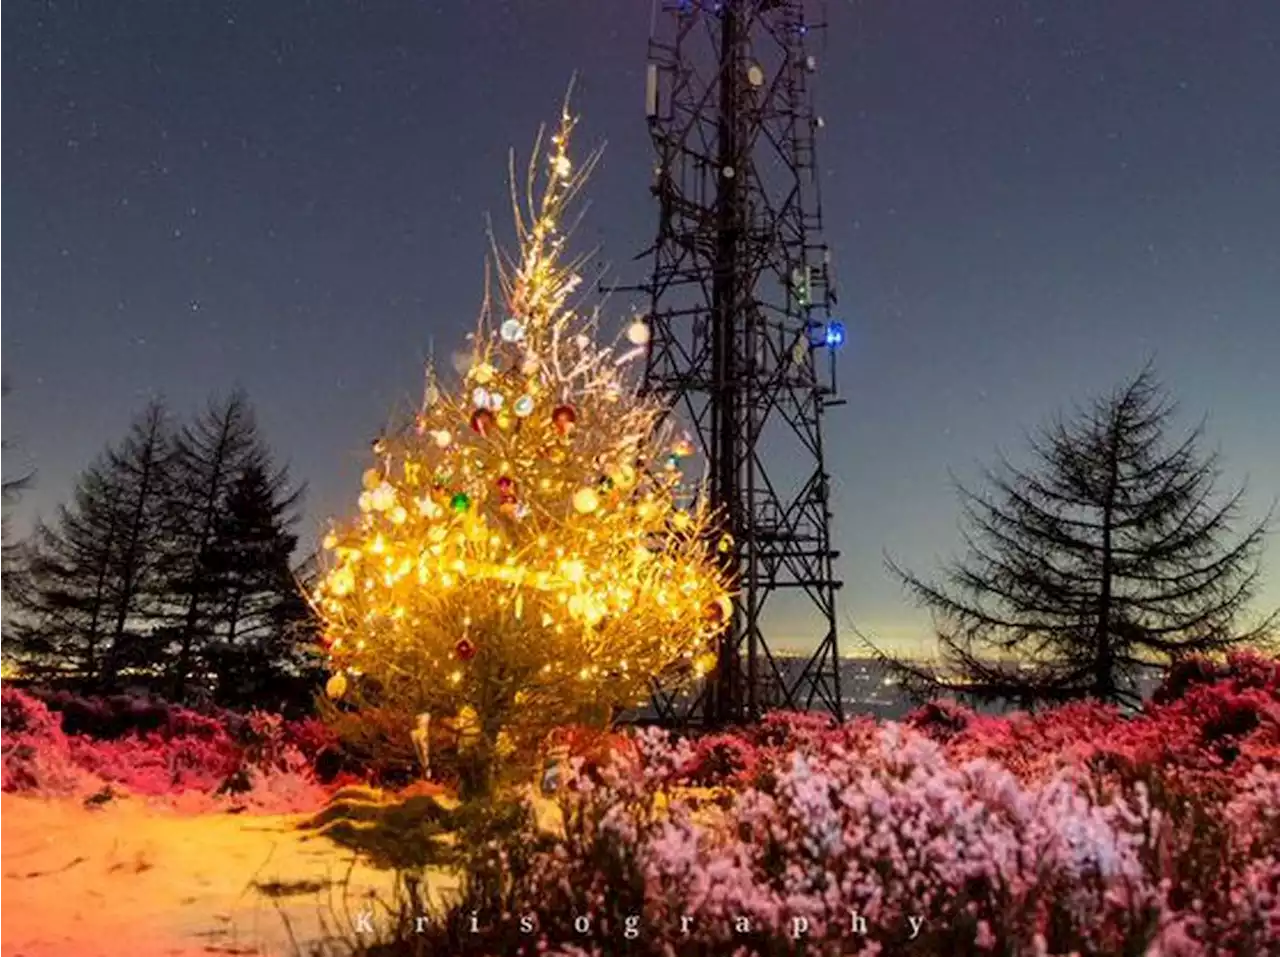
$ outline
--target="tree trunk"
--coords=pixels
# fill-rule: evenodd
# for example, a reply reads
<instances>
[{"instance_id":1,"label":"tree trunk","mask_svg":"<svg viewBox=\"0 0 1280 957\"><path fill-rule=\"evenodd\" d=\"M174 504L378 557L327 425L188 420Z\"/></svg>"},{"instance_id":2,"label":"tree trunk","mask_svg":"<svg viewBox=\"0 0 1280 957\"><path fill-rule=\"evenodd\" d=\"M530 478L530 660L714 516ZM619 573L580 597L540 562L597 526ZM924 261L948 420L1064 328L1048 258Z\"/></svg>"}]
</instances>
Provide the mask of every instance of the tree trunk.
<instances>
[{"instance_id":1,"label":"tree trunk","mask_svg":"<svg viewBox=\"0 0 1280 957\"><path fill-rule=\"evenodd\" d=\"M120 647L123 643L125 629L137 586L137 571L140 562L138 552L147 505L155 470L152 451L149 449L130 525L128 542L124 559L123 576L111 652L104 663L104 681L114 688L119 667L119 657Z\"/></svg>"},{"instance_id":2,"label":"tree trunk","mask_svg":"<svg viewBox=\"0 0 1280 957\"><path fill-rule=\"evenodd\" d=\"M486 803L492 800L497 789L498 769L496 735L482 730L478 741L473 745L465 758L459 761L459 798L464 801Z\"/></svg>"},{"instance_id":3,"label":"tree trunk","mask_svg":"<svg viewBox=\"0 0 1280 957\"><path fill-rule=\"evenodd\" d=\"M508 721L514 700L513 695L506 686L503 671L500 666L494 679L486 684L490 692L477 707L478 737L466 759L460 761L459 797L464 800L491 801L496 792L499 779L498 737Z\"/></svg>"},{"instance_id":4,"label":"tree trunk","mask_svg":"<svg viewBox=\"0 0 1280 957\"><path fill-rule=\"evenodd\" d=\"M1094 671L1094 694L1100 701L1112 702L1116 695L1113 620L1113 584L1114 570L1115 502L1119 481L1118 445L1120 441L1120 424L1113 420L1109 441L1107 485L1103 507L1102 523L1101 588L1097 613Z\"/></svg>"},{"instance_id":5,"label":"tree trunk","mask_svg":"<svg viewBox=\"0 0 1280 957\"><path fill-rule=\"evenodd\" d=\"M218 496L223 480L226 434L225 430L219 445L204 503L200 536L193 557L195 563L191 583L191 592L183 629L177 670L174 687L174 702L180 702L185 694L187 675L192 663L192 651L199 615L200 599L203 589L206 557L214 526Z\"/></svg>"},{"instance_id":6,"label":"tree trunk","mask_svg":"<svg viewBox=\"0 0 1280 957\"><path fill-rule=\"evenodd\" d=\"M115 540L116 524L114 509L108 530L107 541L103 551L97 581L95 587L94 600L89 632L86 645L86 679L91 686L95 684L99 678L98 657L100 619L105 608L105 594L107 577L110 569L111 555Z\"/></svg>"}]
</instances>

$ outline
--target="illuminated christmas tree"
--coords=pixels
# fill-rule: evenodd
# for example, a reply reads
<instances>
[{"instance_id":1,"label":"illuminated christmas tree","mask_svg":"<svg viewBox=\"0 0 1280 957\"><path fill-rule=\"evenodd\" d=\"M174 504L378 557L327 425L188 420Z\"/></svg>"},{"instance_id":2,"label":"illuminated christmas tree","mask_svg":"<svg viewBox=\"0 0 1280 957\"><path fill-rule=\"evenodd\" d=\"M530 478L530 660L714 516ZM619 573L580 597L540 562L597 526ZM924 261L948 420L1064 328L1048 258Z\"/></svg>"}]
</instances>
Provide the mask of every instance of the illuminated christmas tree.
<instances>
[{"instance_id":1,"label":"illuminated christmas tree","mask_svg":"<svg viewBox=\"0 0 1280 957\"><path fill-rule=\"evenodd\" d=\"M581 260L565 260L564 215L600 154L575 169L567 152L574 121L566 109L544 155L541 133L530 164L523 210L512 179L519 258L496 257L501 311L487 298L458 389L444 389L429 368L424 400L415 420L374 443L375 464L364 473L359 517L325 537L326 572L313 600L324 621L333 697L356 693L371 681L383 699L448 719L462 713L474 719L474 749L488 765L505 742L526 750L552 727L567 722L607 719L615 709L645 702L653 678L694 677L713 668L715 639L732 610L716 551L730 547L681 471L694 446L666 425L662 405L637 393L626 366L643 352L649 329L637 319L613 345L599 341L599 306L580 312Z\"/></svg>"}]
</instances>

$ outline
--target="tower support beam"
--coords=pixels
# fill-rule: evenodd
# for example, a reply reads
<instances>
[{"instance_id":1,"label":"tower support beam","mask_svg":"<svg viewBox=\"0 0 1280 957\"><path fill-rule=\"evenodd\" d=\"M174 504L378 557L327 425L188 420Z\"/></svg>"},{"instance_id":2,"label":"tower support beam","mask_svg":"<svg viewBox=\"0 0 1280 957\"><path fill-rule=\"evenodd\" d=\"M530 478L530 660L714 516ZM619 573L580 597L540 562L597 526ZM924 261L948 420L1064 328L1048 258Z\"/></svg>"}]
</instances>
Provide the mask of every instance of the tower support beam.
<instances>
[{"instance_id":1,"label":"tower support beam","mask_svg":"<svg viewBox=\"0 0 1280 957\"><path fill-rule=\"evenodd\" d=\"M676 695L655 687L654 706L666 723L710 725L751 721L773 708L822 709L842 718L836 614L829 480L824 461L823 416L836 399L830 258L820 235L822 218L814 146L819 120L813 108L810 78L818 66L807 45L822 26L806 16L814 0L664 0L651 38L644 100L657 157L653 190L660 212L647 284L650 334L643 389L661 396L691 428L708 463L707 491L734 543L724 556L738 590L734 616L723 633L717 670L692 694ZM806 650L800 659L778 654L785 643Z\"/></svg>"}]
</instances>

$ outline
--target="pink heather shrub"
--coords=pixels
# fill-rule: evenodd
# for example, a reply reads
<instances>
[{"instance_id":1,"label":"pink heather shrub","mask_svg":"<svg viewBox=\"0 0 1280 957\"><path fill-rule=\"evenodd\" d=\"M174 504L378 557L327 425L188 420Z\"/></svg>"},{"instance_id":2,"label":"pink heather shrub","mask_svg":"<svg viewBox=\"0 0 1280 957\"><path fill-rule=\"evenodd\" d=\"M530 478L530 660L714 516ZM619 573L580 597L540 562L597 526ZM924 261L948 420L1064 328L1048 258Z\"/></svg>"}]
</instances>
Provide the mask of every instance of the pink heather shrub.
<instances>
[{"instance_id":1,"label":"pink heather shrub","mask_svg":"<svg viewBox=\"0 0 1280 957\"><path fill-rule=\"evenodd\" d=\"M1280 692L1280 657L1268 657L1255 651L1243 650L1229 654L1224 663L1197 656L1189 657L1176 663L1170 668L1160 686L1153 694L1153 701L1158 704L1165 704L1184 698L1191 689L1208 685L1224 685L1235 691L1255 689L1265 692L1274 699Z\"/></svg>"},{"instance_id":2,"label":"pink heather shrub","mask_svg":"<svg viewBox=\"0 0 1280 957\"><path fill-rule=\"evenodd\" d=\"M153 733L167 737L182 736L212 740L228 738L250 750L278 748L283 744L292 745L313 761L337 745L337 735L324 722L315 718L287 721L266 712L238 713L216 708L198 711L144 696L118 695L96 698L84 698L67 691L44 692L38 696L51 710L61 716L61 728L67 735L80 735L97 740L119 739L126 736Z\"/></svg>"},{"instance_id":3,"label":"pink heather shrub","mask_svg":"<svg viewBox=\"0 0 1280 957\"><path fill-rule=\"evenodd\" d=\"M115 739L131 734L155 732L206 737L238 733L244 717L220 710L204 713L168 703L156 698L123 694L103 697L82 697L68 691L51 691L37 694L52 711L60 714L62 728L68 735L83 735L97 739Z\"/></svg>"},{"instance_id":4,"label":"pink heather shrub","mask_svg":"<svg viewBox=\"0 0 1280 957\"><path fill-rule=\"evenodd\" d=\"M714 786L746 784L753 781L761 763L760 751L741 736L732 734L705 735L697 739L693 755L688 765L682 769L682 776L689 784Z\"/></svg>"},{"instance_id":5,"label":"pink heather shrub","mask_svg":"<svg viewBox=\"0 0 1280 957\"><path fill-rule=\"evenodd\" d=\"M596 768L612 759L615 753L635 757L634 746L630 737L625 734L583 725L569 725L553 729L545 743L548 747L565 747L571 758L580 758L585 772L594 773Z\"/></svg>"},{"instance_id":6,"label":"pink heather shrub","mask_svg":"<svg viewBox=\"0 0 1280 957\"><path fill-rule=\"evenodd\" d=\"M0 690L0 719L3 729L0 742L3 764L3 791L37 791L54 795L78 794L89 786L91 779L73 761L67 739L55 717L42 702L9 688Z\"/></svg>"},{"instance_id":7,"label":"pink heather shrub","mask_svg":"<svg viewBox=\"0 0 1280 957\"><path fill-rule=\"evenodd\" d=\"M299 720L283 722L282 730L284 743L293 747L313 762L317 761L321 755L336 748L338 744L337 736L331 728L318 718L306 718Z\"/></svg>"},{"instance_id":8,"label":"pink heather shrub","mask_svg":"<svg viewBox=\"0 0 1280 957\"><path fill-rule=\"evenodd\" d=\"M914 712L905 723L943 745L949 759L959 761L982 757L994 760L1026 782L1037 780L1062 768L1084 763L1125 774L1140 766L1169 768L1175 775L1204 788L1235 780L1256 766L1280 769L1280 664L1250 653L1239 653L1220 666L1192 658L1179 664L1154 698L1138 715L1127 719L1115 709L1093 703L1071 704L1038 714L980 715L952 702L936 702Z\"/></svg>"},{"instance_id":9,"label":"pink heather shrub","mask_svg":"<svg viewBox=\"0 0 1280 957\"><path fill-rule=\"evenodd\" d=\"M760 747L776 749L802 749L808 746L820 745L838 727L829 716L819 713L778 711L766 715L761 722L740 732L748 740Z\"/></svg>"},{"instance_id":10,"label":"pink heather shrub","mask_svg":"<svg viewBox=\"0 0 1280 957\"><path fill-rule=\"evenodd\" d=\"M32 735L49 737L55 730L60 730L60 726L51 715L48 708L41 702L9 687L0 687L0 722L6 735Z\"/></svg>"},{"instance_id":11,"label":"pink heather shrub","mask_svg":"<svg viewBox=\"0 0 1280 957\"><path fill-rule=\"evenodd\" d=\"M34 697L7 688L3 690L3 790L50 795L84 794L111 787L115 790L174 803L188 810L248 809L265 813L290 813L312 810L326 801L329 791L317 782L313 766L314 757L333 742L314 722L284 722L278 716L259 712L225 721L226 714L206 715L143 698L85 699L63 694L48 698L63 709L60 716ZM64 731L66 725L83 730L98 729L105 737Z\"/></svg>"},{"instance_id":12,"label":"pink heather shrub","mask_svg":"<svg viewBox=\"0 0 1280 957\"><path fill-rule=\"evenodd\" d=\"M249 764L246 770L246 787L234 796L234 804L255 813L270 814L294 814L312 811L324 805L331 793L331 789L318 783L309 759L300 750L287 745L272 766Z\"/></svg>"},{"instance_id":13,"label":"pink heather shrub","mask_svg":"<svg viewBox=\"0 0 1280 957\"><path fill-rule=\"evenodd\" d=\"M494 850L486 875L483 862L459 911L493 914L494 935L469 945L463 935L451 943L474 952L534 953L572 944L615 952L629 915L641 915L652 953L793 953L796 922L805 922L805 954L904 953L1104 954L1143 953L1166 917L1161 886L1146 870L1144 848L1158 817L1139 787L1123 799L1103 800L1087 775L1065 773L1030 788L988 760L950 765L938 745L912 730L892 725L851 747L835 733L815 741L807 724L799 735L808 744L754 787L743 787L714 815L697 814L674 787L696 746L650 730L636 735L638 759L618 758L584 778L576 762L563 803L566 825L562 840L526 831ZM504 932L526 914L536 915L539 933L526 936ZM590 914L593 940L584 942L573 920ZM850 931L854 913L867 920L867 934ZM908 920L925 921L913 941ZM663 808L655 797L665 790L670 800ZM689 935L679 933L684 917L689 918Z\"/></svg>"},{"instance_id":14,"label":"pink heather shrub","mask_svg":"<svg viewBox=\"0 0 1280 957\"><path fill-rule=\"evenodd\" d=\"M920 954L1190 957L1280 954L1280 682L1267 660L1239 655L1217 670L1185 665L1193 679L1129 719L1113 708L1082 702L1038 714L986 717L949 701L936 703L897 725L861 719L836 727L821 716L774 714L756 727L692 740L650 729L634 733L631 746L575 760L561 799L566 825L562 836L538 832L528 809L523 828L487 848L474 862L464 898L445 925L448 953L529 953L758 954ZM493 916L490 928L479 936L460 932L472 911ZM688 787L729 786L714 808ZM527 914L538 920L534 935L510 931ZM632 915L641 915L641 935L630 941L623 934ZM850 929L854 913L868 922L865 936ZM908 920L925 920L912 940ZM573 922L590 916L588 935Z\"/></svg>"},{"instance_id":15,"label":"pink heather shrub","mask_svg":"<svg viewBox=\"0 0 1280 957\"><path fill-rule=\"evenodd\" d=\"M1234 877L1229 886L1229 906L1225 914L1206 910L1198 924L1202 940L1233 946L1238 953L1246 953L1253 940L1269 940L1274 950L1280 950L1280 773L1254 768L1227 806L1224 818L1228 826L1227 871Z\"/></svg>"},{"instance_id":16,"label":"pink heather shrub","mask_svg":"<svg viewBox=\"0 0 1280 957\"><path fill-rule=\"evenodd\" d=\"M142 734L132 734L116 740L98 741L79 735L69 737L73 760L83 769L105 782L116 784L129 791L143 795L158 796L189 790L216 792L240 766L241 752L227 736L215 739L184 735L169 736L156 732Z\"/></svg>"},{"instance_id":17,"label":"pink heather shrub","mask_svg":"<svg viewBox=\"0 0 1280 957\"><path fill-rule=\"evenodd\" d=\"M922 706L907 716L903 723L915 730L936 741L944 743L965 730L978 717L973 710L951 699L937 699Z\"/></svg>"}]
</instances>

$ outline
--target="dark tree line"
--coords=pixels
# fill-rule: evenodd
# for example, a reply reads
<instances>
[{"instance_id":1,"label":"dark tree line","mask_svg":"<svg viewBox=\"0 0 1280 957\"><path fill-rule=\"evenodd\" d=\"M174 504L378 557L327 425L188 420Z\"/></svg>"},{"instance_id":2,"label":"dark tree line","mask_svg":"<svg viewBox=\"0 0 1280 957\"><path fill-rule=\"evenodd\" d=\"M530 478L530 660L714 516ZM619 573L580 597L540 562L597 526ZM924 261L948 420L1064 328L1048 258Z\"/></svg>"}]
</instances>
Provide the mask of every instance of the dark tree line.
<instances>
[{"instance_id":1,"label":"dark tree line","mask_svg":"<svg viewBox=\"0 0 1280 957\"><path fill-rule=\"evenodd\" d=\"M237 392L184 424L175 423L163 402L153 402L135 419L126 438L100 455L80 476L71 502L62 506L54 522L40 523L17 555L18 570L5 583L14 613L6 628L6 651L31 678L104 694L142 685L175 701L211 700L225 706L276 706L307 693L316 671L307 651L313 622L292 563L302 490L291 488L287 468L274 466L245 395Z\"/></svg>"},{"instance_id":2,"label":"dark tree line","mask_svg":"<svg viewBox=\"0 0 1280 957\"><path fill-rule=\"evenodd\" d=\"M937 669L890 661L908 689L921 697L953 692L973 699L1011 701L1025 706L1088 697L1115 703L1137 703L1137 679L1144 669L1193 654L1216 654L1240 644L1267 644L1275 633L1276 612L1250 624L1243 619L1256 590L1269 518L1237 531L1244 489L1217 497L1218 456L1201 452L1202 428L1171 441L1172 402L1148 369L1066 421L1061 418L1032 440L1033 468L1019 470L1005 461L985 475L989 491L976 493L959 485L964 517L966 554L945 569L941 581L925 580L889 561L890 568L913 596L933 613L941 660Z\"/></svg>"},{"instance_id":3,"label":"dark tree line","mask_svg":"<svg viewBox=\"0 0 1280 957\"><path fill-rule=\"evenodd\" d=\"M0 608L13 604L17 597L17 591L20 580L20 553L22 546L14 540L13 528L10 524L9 510L18 499L18 495L31 483L32 475L13 475L7 472L0 472ZM9 394L9 382L0 376L0 400ZM0 438L0 455L10 452L9 439Z\"/></svg>"}]
</instances>

